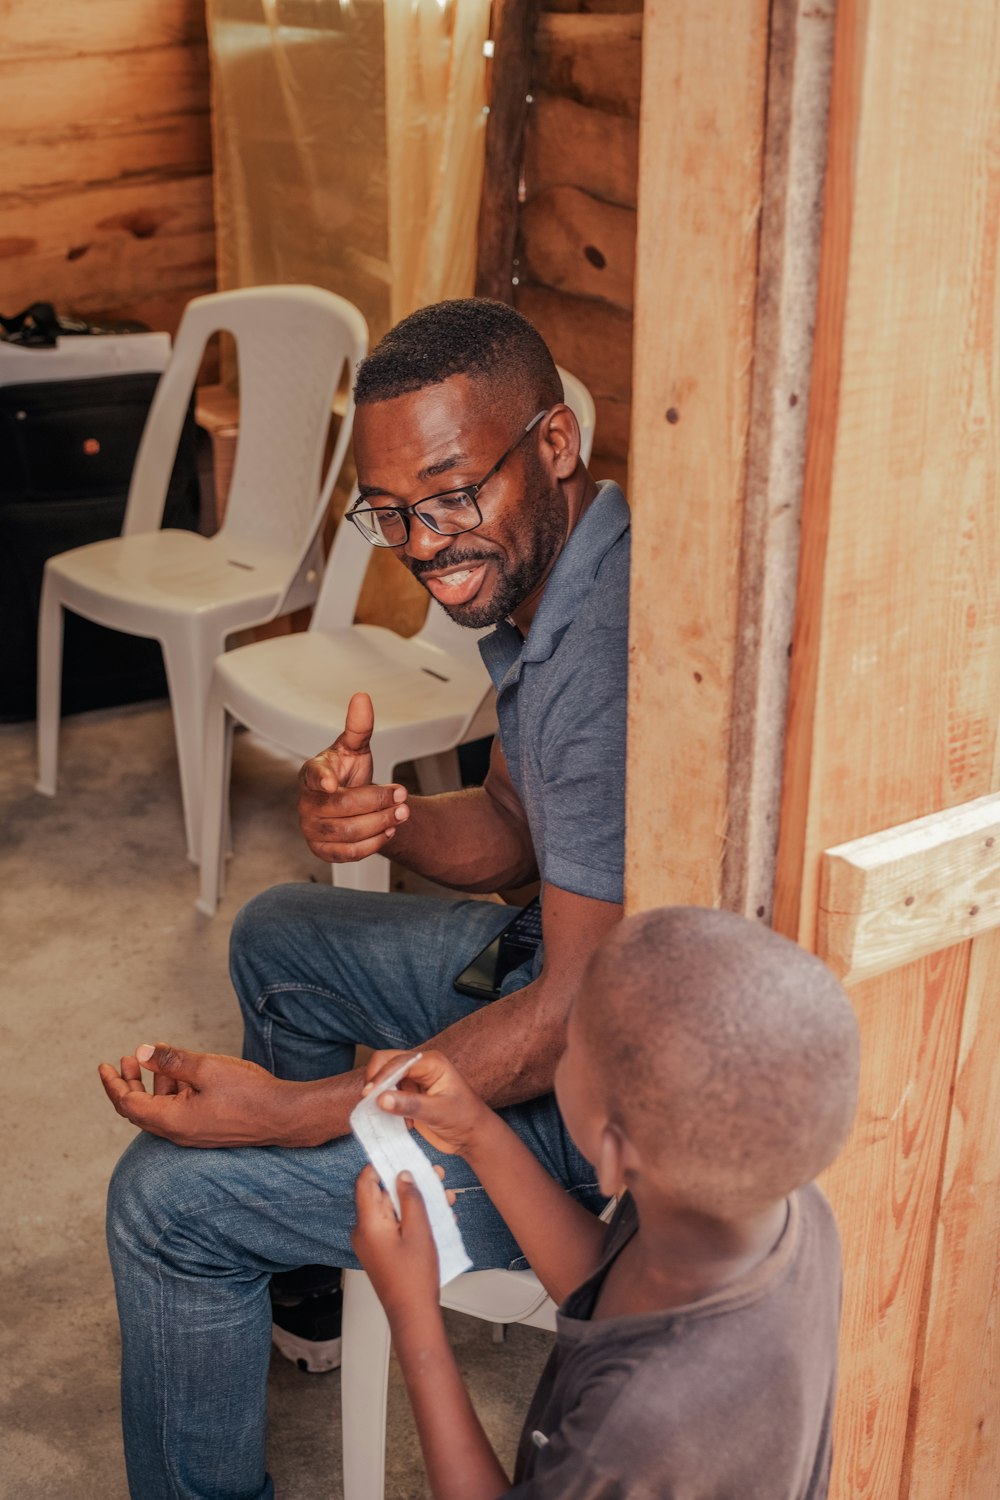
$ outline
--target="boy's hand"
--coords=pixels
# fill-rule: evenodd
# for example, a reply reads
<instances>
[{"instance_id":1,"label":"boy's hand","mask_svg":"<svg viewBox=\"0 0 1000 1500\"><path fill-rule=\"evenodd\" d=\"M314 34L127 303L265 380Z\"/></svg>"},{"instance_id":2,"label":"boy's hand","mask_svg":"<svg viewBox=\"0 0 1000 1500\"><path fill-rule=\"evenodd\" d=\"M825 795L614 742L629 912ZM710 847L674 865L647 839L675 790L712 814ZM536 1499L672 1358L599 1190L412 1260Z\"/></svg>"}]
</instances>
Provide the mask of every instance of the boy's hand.
<instances>
[{"instance_id":1,"label":"boy's hand","mask_svg":"<svg viewBox=\"0 0 1000 1500\"><path fill-rule=\"evenodd\" d=\"M473 1146L476 1135L494 1114L443 1054L432 1050L420 1053L396 1089L388 1089L379 1097L378 1106L386 1112L404 1116L433 1147L448 1154L467 1155ZM409 1054L404 1052L380 1051L373 1055L366 1068L366 1084L363 1093L367 1094Z\"/></svg>"},{"instance_id":2,"label":"boy's hand","mask_svg":"<svg viewBox=\"0 0 1000 1500\"><path fill-rule=\"evenodd\" d=\"M397 1222L389 1195L382 1188L374 1168L367 1164L357 1179L355 1191L357 1221L351 1237L354 1251L370 1278L392 1325L439 1313L439 1270L438 1257L422 1197L409 1173L400 1173L396 1183L402 1217Z\"/></svg>"}]
</instances>

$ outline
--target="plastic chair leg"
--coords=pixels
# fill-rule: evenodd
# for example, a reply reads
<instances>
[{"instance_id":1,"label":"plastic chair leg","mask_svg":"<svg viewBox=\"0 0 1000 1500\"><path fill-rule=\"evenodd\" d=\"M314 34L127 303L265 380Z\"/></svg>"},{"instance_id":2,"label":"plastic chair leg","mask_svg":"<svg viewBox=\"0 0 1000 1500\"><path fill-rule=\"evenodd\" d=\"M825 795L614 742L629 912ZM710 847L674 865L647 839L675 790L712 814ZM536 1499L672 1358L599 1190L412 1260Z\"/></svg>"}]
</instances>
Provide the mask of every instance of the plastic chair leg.
<instances>
[{"instance_id":1,"label":"plastic chair leg","mask_svg":"<svg viewBox=\"0 0 1000 1500\"><path fill-rule=\"evenodd\" d=\"M38 766L37 791L54 797L57 787L60 722L64 613L56 582L47 571L44 578L40 605L37 668L37 744Z\"/></svg>"},{"instance_id":2,"label":"plastic chair leg","mask_svg":"<svg viewBox=\"0 0 1000 1500\"><path fill-rule=\"evenodd\" d=\"M444 792L460 790L461 786L461 773L457 751L454 749L419 758L414 764L420 790L423 795L433 795Z\"/></svg>"},{"instance_id":3,"label":"plastic chair leg","mask_svg":"<svg viewBox=\"0 0 1000 1500\"><path fill-rule=\"evenodd\" d=\"M229 796L234 722L221 700L213 692L208 705L205 729L205 753L203 767L202 816L200 844L200 894L195 907L208 916L214 916L224 891Z\"/></svg>"},{"instance_id":4,"label":"plastic chair leg","mask_svg":"<svg viewBox=\"0 0 1000 1500\"><path fill-rule=\"evenodd\" d=\"M355 890L366 891L388 892L390 888L390 861L381 854L374 854L355 863L345 864L334 864L330 866L332 883L336 886Z\"/></svg>"},{"instance_id":5,"label":"plastic chair leg","mask_svg":"<svg viewBox=\"0 0 1000 1500\"><path fill-rule=\"evenodd\" d=\"M224 650L224 638L207 642L197 634L161 639L169 689L178 760L188 857L194 865L199 863L202 813L202 784L207 706L214 658Z\"/></svg>"},{"instance_id":6,"label":"plastic chair leg","mask_svg":"<svg viewBox=\"0 0 1000 1500\"><path fill-rule=\"evenodd\" d=\"M390 1333L384 1311L365 1272L347 1269L344 1274L343 1334L341 1376L343 1500L384 1500L387 1388L390 1351Z\"/></svg>"}]
</instances>

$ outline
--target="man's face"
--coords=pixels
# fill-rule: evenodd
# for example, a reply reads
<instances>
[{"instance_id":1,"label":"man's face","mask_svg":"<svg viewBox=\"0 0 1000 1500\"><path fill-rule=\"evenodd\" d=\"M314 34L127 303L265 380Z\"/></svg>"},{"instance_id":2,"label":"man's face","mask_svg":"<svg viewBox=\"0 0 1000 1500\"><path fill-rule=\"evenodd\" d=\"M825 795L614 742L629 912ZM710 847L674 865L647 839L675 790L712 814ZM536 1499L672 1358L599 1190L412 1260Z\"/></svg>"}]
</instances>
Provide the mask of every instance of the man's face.
<instances>
[{"instance_id":1,"label":"man's face","mask_svg":"<svg viewBox=\"0 0 1000 1500\"><path fill-rule=\"evenodd\" d=\"M496 623L538 595L565 540L567 524L566 498L549 477L539 451L541 439L535 428L477 496L483 522L474 530L454 535L439 535L411 516L409 540L394 553L458 623L476 628ZM398 398L359 407L355 416L354 449L363 504L372 506L410 505L426 497L480 482L535 414L534 410L497 411L487 406L479 383L461 375Z\"/></svg>"}]
</instances>

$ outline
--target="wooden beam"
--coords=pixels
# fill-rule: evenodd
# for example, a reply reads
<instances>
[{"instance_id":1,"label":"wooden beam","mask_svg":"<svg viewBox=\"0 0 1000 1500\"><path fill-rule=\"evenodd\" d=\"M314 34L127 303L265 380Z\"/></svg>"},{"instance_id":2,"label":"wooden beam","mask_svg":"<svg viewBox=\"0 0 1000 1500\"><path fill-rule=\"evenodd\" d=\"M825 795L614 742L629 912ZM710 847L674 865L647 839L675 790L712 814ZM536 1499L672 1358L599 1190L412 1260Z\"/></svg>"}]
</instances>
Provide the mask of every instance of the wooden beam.
<instances>
[{"instance_id":1,"label":"wooden beam","mask_svg":"<svg viewBox=\"0 0 1000 1500\"><path fill-rule=\"evenodd\" d=\"M730 722L736 660L739 560L750 409L769 14L768 0L733 0L730 4L692 5L686 0L650 0L644 14L630 499L634 510L627 811L627 904L631 910L672 903L719 905L727 822Z\"/></svg>"},{"instance_id":2,"label":"wooden beam","mask_svg":"<svg viewBox=\"0 0 1000 1500\"><path fill-rule=\"evenodd\" d=\"M512 280L517 224L518 199L528 94L530 89L539 0L494 0L492 34L494 50L491 74L491 102L486 134L484 173L478 227L476 294L511 302L513 297Z\"/></svg>"},{"instance_id":3,"label":"wooden beam","mask_svg":"<svg viewBox=\"0 0 1000 1500\"><path fill-rule=\"evenodd\" d=\"M823 855L816 951L847 984L855 983L1000 926L1000 795L993 795L830 848Z\"/></svg>"}]
</instances>

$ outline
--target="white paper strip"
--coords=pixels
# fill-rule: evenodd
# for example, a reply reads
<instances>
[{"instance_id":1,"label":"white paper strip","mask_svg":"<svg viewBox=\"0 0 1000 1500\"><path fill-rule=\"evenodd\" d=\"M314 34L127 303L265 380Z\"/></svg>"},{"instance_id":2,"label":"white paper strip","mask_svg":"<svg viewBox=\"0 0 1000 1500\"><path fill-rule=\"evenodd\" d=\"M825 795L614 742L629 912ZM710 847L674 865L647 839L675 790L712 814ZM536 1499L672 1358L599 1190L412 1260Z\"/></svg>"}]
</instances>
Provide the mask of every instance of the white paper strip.
<instances>
[{"instance_id":1,"label":"white paper strip","mask_svg":"<svg viewBox=\"0 0 1000 1500\"><path fill-rule=\"evenodd\" d=\"M417 1137L407 1129L404 1119L381 1110L376 1102L381 1093L396 1086L417 1057L406 1060L356 1106L350 1117L350 1126L388 1192L398 1219L400 1210L395 1180L401 1171L409 1171L424 1201L439 1260L440 1286L444 1285L472 1266L442 1184L431 1162L421 1149Z\"/></svg>"}]
</instances>

